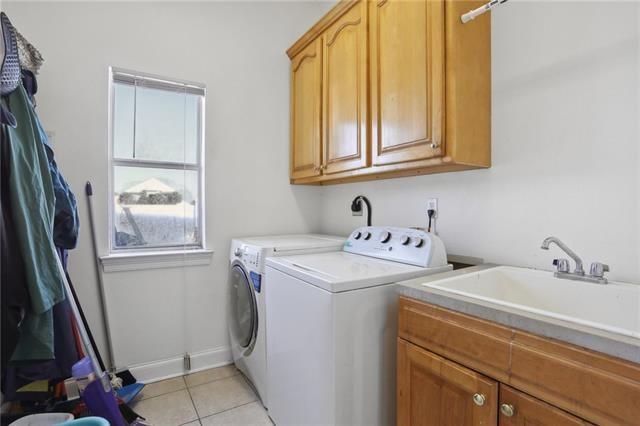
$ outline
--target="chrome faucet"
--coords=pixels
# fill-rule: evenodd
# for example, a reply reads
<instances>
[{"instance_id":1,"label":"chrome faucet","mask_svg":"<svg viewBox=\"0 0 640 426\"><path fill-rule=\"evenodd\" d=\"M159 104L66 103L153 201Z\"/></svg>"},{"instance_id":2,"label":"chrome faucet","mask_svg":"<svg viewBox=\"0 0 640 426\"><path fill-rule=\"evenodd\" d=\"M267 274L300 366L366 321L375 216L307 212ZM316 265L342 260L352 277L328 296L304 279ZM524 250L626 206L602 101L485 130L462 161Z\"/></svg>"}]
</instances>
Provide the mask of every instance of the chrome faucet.
<instances>
[{"instance_id":1,"label":"chrome faucet","mask_svg":"<svg viewBox=\"0 0 640 426\"><path fill-rule=\"evenodd\" d=\"M607 280L604 276L604 272L609 271L609 266L598 262L592 262L590 269L590 274L586 276L583 266L583 262L579 256L558 238L553 236L545 239L542 243L541 248L547 251L551 243L554 243L575 261L575 268L573 272L569 272L569 260L562 258L553 260L553 265L557 267L554 276L558 278L583 281L595 283L606 284Z\"/></svg>"},{"instance_id":2,"label":"chrome faucet","mask_svg":"<svg viewBox=\"0 0 640 426\"><path fill-rule=\"evenodd\" d=\"M541 249L548 250L551 243L554 243L568 255L573 259L576 265L575 269L573 273L577 275L584 275L583 263L580 257L567 246L561 240L556 237L551 236L545 239L542 244ZM554 264L558 263L561 259L554 261Z\"/></svg>"}]
</instances>

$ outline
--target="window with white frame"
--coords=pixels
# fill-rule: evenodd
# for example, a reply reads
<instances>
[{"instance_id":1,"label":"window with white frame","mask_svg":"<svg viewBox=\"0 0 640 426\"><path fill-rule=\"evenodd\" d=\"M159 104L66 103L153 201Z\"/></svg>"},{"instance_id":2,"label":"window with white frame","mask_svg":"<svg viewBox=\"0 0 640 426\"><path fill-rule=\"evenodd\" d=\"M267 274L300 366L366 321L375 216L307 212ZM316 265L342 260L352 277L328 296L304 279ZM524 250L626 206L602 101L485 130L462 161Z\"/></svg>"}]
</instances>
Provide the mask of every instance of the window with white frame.
<instances>
[{"instance_id":1,"label":"window with white frame","mask_svg":"<svg viewBox=\"0 0 640 426\"><path fill-rule=\"evenodd\" d=\"M111 137L110 146L110 246L112 252L131 251L153 251L189 248L194 249L203 248L204 212L203 186L204 178L203 158L204 148L204 113L205 85L112 68L110 82L111 91L110 96Z\"/></svg>"}]
</instances>

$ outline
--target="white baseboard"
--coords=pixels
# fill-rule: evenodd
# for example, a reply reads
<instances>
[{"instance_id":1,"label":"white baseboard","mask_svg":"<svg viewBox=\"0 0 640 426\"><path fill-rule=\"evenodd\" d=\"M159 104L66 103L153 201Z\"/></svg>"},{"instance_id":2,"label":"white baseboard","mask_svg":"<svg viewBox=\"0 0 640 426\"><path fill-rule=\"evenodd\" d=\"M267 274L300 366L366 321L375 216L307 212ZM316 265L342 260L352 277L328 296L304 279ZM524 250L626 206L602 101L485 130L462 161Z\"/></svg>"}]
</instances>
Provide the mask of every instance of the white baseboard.
<instances>
[{"instance_id":1,"label":"white baseboard","mask_svg":"<svg viewBox=\"0 0 640 426\"><path fill-rule=\"evenodd\" d=\"M187 371L184 368L184 362L183 357L178 357L130 366L129 370L139 382L150 383L191 373L207 369L232 364L232 359L229 347L221 347L208 350L191 353L191 369Z\"/></svg>"}]
</instances>

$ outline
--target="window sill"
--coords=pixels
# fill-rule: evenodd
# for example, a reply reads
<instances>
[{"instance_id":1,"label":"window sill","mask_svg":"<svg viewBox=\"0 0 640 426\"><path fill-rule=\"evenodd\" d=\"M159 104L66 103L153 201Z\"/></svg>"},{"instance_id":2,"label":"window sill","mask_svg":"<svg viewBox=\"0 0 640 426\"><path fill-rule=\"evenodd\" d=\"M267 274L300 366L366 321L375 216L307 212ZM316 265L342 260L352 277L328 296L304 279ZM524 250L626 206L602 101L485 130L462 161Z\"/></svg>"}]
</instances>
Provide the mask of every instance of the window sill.
<instances>
[{"instance_id":1,"label":"window sill","mask_svg":"<svg viewBox=\"0 0 640 426\"><path fill-rule=\"evenodd\" d=\"M148 252L142 253L121 253L104 256L100 258L102 266L104 272L115 272L141 270L169 268L191 266L201 266L210 264L213 253L213 250L203 249L196 250Z\"/></svg>"}]
</instances>

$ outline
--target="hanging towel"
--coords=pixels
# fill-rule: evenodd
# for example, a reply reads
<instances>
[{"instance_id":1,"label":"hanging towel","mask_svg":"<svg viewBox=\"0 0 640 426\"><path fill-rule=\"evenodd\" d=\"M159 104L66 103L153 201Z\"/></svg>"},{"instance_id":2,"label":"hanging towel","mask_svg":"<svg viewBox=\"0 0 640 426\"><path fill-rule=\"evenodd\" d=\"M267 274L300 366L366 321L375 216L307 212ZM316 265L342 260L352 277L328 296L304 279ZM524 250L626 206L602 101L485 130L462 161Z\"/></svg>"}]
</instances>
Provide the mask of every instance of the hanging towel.
<instances>
[{"instance_id":1,"label":"hanging towel","mask_svg":"<svg viewBox=\"0 0 640 426\"><path fill-rule=\"evenodd\" d=\"M11 201L14 221L19 238L19 248L23 258L30 303L22 329L22 335L11 361L35 359L50 359L54 357L52 307L64 299L64 290L62 278L57 268L56 252L53 241L53 227L55 211L55 201L54 188L49 168L49 163L36 114L24 88L21 84L18 89L2 99L3 107L9 109L16 118L18 124L16 128L5 126L10 146L10 159L12 167L10 177Z\"/></svg>"}]
</instances>

